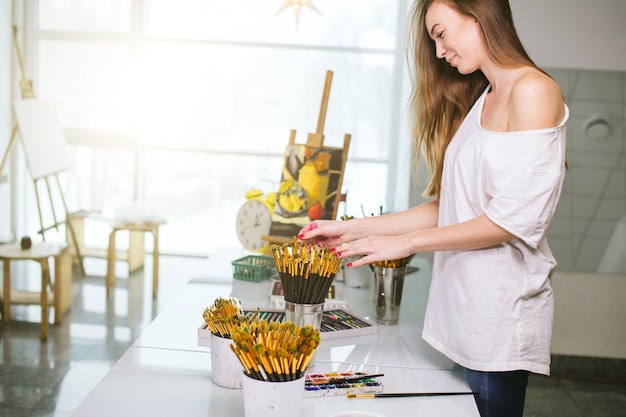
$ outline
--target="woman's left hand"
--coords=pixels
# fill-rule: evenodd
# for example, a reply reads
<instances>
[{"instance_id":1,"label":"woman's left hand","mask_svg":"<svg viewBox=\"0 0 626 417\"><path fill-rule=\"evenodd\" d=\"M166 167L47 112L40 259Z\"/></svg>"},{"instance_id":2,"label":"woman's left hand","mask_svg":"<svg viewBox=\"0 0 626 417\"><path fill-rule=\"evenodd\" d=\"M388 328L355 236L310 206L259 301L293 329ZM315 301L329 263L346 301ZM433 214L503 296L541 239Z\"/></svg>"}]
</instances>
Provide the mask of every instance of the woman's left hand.
<instances>
[{"instance_id":1,"label":"woman's left hand","mask_svg":"<svg viewBox=\"0 0 626 417\"><path fill-rule=\"evenodd\" d=\"M352 262L346 265L349 267L357 267L363 265L367 265L377 261L401 259L414 254L408 236L404 235L398 236L372 236L348 242L334 248L335 255L341 258L361 256L358 260Z\"/></svg>"}]
</instances>

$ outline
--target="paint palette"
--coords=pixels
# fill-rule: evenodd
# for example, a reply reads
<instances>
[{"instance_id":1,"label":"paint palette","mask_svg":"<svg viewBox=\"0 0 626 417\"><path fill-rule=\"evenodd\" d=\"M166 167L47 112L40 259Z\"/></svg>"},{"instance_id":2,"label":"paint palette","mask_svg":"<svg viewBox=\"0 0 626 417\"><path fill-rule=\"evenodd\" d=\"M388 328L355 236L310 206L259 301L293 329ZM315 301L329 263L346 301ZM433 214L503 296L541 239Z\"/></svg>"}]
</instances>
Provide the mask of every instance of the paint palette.
<instances>
[{"instance_id":1,"label":"paint palette","mask_svg":"<svg viewBox=\"0 0 626 417\"><path fill-rule=\"evenodd\" d=\"M332 396L345 396L350 393L352 394L381 393L384 389L383 384L374 376L370 376L368 372L339 372L308 374L305 377L305 388L304 398Z\"/></svg>"},{"instance_id":2,"label":"paint palette","mask_svg":"<svg viewBox=\"0 0 626 417\"><path fill-rule=\"evenodd\" d=\"M321 321L320 334L322 341L351 337L373 335L377 334L377 324L367 319L341 308L324 310ZM251 316L259 313L259 320L276 321L282 322L285 318L285 313L284 309L268 309L257 311L245 311L245 314ZM210 339L210 331L207 325L203 322L198 329L199 346L206 346L206 342L201 339Z\"/></svg>"}]
</instances>

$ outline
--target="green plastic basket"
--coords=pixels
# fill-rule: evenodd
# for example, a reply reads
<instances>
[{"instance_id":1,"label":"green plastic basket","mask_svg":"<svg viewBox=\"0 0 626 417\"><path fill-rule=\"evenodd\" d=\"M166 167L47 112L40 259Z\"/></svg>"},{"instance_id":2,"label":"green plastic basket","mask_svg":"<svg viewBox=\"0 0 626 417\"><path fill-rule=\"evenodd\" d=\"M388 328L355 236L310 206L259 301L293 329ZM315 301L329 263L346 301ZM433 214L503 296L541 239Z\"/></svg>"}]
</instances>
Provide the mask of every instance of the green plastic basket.
<instances>
[{"instance_id":1,"label":"green plastic basket","mask_svg":"<svg viewBox=\"0 0 626 417\"><path fill-rule=\"evenodd\" d=\"M233 277L236 279L255 282L259 282L270 278L274 272L275 266L274 259L270 257L254 255L249 255L242 258L232 261L233 271Z\"/></svg>"}]
</instances>

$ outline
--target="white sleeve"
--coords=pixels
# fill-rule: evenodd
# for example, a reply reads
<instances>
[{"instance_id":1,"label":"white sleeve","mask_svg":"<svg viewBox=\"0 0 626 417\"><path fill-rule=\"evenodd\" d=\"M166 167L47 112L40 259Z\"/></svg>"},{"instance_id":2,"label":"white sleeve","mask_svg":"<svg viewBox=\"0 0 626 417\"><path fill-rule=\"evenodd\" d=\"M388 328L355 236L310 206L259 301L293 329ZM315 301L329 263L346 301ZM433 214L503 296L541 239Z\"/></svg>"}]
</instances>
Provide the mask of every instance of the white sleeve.
<instances>
[{"instance_id":1,"label":"white sleeve","mask_svg":"<svg viewBox=\"0 0 626 417\"><path fill-rule=\"evenodd\" d=\"M530 132L523 132L502 138L501 144L494 149L497 154L484 159L487 166L485 172L486 191L492 196L486 211L487 217L501 227L518 237L531 247L536 248L545 234L556 209L563 181L565 169L565 133L560 130L541 130Z\"/></svg>"}]
</instances>

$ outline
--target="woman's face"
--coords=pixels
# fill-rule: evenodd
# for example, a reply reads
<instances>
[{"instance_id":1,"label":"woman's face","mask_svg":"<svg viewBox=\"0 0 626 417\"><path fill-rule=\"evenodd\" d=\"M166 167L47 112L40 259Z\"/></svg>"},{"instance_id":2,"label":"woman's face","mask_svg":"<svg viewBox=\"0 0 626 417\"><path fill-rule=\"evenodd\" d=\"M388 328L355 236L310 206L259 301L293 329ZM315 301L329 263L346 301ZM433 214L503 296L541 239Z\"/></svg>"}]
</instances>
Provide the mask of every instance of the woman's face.
<instances>
[{"instance_id":1,"label":"woman's face","mask_svg":"<svg viewBox=\"0 0 626 417\"><path fill-rule=\"evenodd\" d=\"M462 74L468 74L472 73L480 68L480 58L483 52L481 33L479 25L473 18L459 13L454 9L439 1L434 3L428 8L425 19L426 28L435 45L437 58L443 58L452 66L456 68Z\"/></svg>"}]
</instances>

